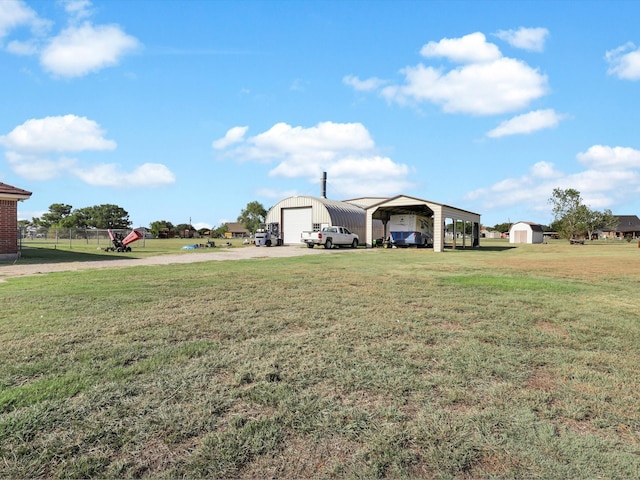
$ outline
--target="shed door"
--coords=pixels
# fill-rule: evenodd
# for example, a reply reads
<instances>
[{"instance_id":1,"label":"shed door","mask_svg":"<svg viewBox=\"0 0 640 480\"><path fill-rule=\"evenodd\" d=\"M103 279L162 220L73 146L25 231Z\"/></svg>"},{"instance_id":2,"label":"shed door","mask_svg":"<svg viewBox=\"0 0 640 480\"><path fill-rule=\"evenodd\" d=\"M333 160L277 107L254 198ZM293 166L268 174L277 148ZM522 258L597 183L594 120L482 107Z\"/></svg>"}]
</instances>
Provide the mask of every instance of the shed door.
<instances>
[{"instance_id":1,"label":"shed door","mask_svg":"<svg viewBox=\"0 0 640 480\"><path fill-rule=\"evenodd\" d=\"M302 231L308 231L312 230L312 207L306 207L304 208L290 208L282 210L282 218L283 240L285 244L293 244L300 243L300 236Z\"/></svg>"},{"instance_id":2,"label":"shed door","mask_svg":"<svg viewBox=\"0 0 640 480\"><path fill-rule=\"evenodd\" d=\"M514 243L523 243L521 244L527 243L527 232L524 230L518 230L514 231L515 236L515 240Z\"/></svg>"}]
</instances>

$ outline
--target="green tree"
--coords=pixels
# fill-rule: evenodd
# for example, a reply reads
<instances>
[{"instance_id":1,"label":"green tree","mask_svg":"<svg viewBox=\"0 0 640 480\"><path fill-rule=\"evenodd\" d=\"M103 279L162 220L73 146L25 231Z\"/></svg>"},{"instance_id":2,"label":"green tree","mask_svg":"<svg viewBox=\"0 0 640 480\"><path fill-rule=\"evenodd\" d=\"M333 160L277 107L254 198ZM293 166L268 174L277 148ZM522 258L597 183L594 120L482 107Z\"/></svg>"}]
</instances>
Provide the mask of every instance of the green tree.
<instances>
[{"instance_id":1,"label":"green tree","mask_svg":"<svg viewBox=\"0 0 640 480\"><path fill-rule=\"evenodd\" d=\"M565 189L555 188L549 201L553 208L554 220L552 226L559 234L563 238L569 240L583 234L590 240L594 232L599 229L606 228L614 228L617 224L617 217L613 216L610 210L599 211L591 209L584 204L579 191L571 188Z\"/></svg>"},{"instance_id":2,"label":"green tree","mask_svg":"<svg viewBox=\"0 0 640 480\"><path fill-rule=\"evenodd\" d=\"M549 201L552 207L556 229L561 237L570 240L578 235L586 232L587 208L583 205L581 196L579 191L571 188L567 189L555 188Z\"/></svg>"},{"instance_id":3,"label":"green tree","mask_svg":"<svg viewBox=\"0 0 640 480\"><path fill-rule=\"evenodd\" d=\"M59 225L63 220L71 215L72 207L71 205L64 204L60 203L56 203L49 206L49 211L45 213L38 219L34 218L33 220L35 224L43 227L48 228L52 226Z\"/></svg>"},{"instance_id":4,"label":"green tree","mask_svg":"<svg viewBox=\"0 0 640 480\"><path fill-rule=\"evenodd\" d=\"M610 209L603 210L605 211L590 210L587 225L588 238L591 239L595 231L605 229L615 229L618 224L618 217L614 216Z\"/></svg>"},{"instance_id":5,"label":"green tree","mask_svg":"<svg viewBox=\"0 0 640 480\"><path fill-rule=\"evenodd\" d=\"M181 238L192 238L194 235L194 230L191 224L182 223L184 224L178 224L175 228Z\"/></svg>"},{"instance_id":6,"label":"green tree","mask_svg":"<svg viewBox=\"0 0 640 480\"><path fill-rule=\"evenodd\" d=\"M267 212L262 204L256 201L252 201L247 204L246 208L242 210L240 215L237 219L245 228L251 232L254 232L265 220Z\"/></svg>"},{"instance_id":7,"label":"green tree","mask_svg":"<svg viewBox=\"0 0 640 480\"><path fill-rule=\"evenodd\" d=\"M228 225L227 224L223 224L213 230L214 236L217 238L222 238L226 235L224 234L229 231Z\"/></svg>"},{"instance_id":8,"label":"green tree","mask_svg":"<svg viewBox=\"0 0 640 480\"><path fill-rule=\"evenodd\" d=\"M494 229L499 232L504 233L509 232L510 229L512 224L511 222L505 222L507 223L502 223L494 225Z\"/></svg>"},{"instance_id":9,"label":"green tree","mask_svg":"<svg viewBox=\"0 0 640 480\"><path fill-rule=\"evenodd\" d=\"M162 234L168 236L168 234L175 232L175 227L171 222L164 220L156 221L151 223L149 229L153 236L157 238L162 238Z\"/></svg>"},{"instance_id":10,"label":"green tree","mask_svg":"<svg viewBox=\"0 0 640 480\"><path fill-rule=\"evenodd\" d=\"M81 228L114 229L128 229L131 225L128 212L119 206L111 204L103 204L95 206L82 208L74 211L71 216L74 218L75 227Z\"/></svg>"}]
</instances>

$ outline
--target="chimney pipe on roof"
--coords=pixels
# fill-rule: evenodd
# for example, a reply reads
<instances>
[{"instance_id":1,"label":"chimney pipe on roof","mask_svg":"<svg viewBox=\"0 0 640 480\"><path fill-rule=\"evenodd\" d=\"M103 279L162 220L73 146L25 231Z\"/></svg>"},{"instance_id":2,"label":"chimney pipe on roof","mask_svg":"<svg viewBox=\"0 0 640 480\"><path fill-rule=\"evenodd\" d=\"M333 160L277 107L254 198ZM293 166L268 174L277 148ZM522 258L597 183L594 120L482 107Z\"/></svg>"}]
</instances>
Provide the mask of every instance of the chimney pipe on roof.
<instances>
[{"instance_id":1,"label":"chimney pipe on roof","mask_svg":"<svg viewBox=\"0 0 640 480\"><path fill-rule=\"evenodd\" d=\"M326 195L326 189L327 177L327 173L325 172L324 171L322 177L321 181L322 189L321 194L322 198L327 198Z\"/></svg>"}]
</instances>

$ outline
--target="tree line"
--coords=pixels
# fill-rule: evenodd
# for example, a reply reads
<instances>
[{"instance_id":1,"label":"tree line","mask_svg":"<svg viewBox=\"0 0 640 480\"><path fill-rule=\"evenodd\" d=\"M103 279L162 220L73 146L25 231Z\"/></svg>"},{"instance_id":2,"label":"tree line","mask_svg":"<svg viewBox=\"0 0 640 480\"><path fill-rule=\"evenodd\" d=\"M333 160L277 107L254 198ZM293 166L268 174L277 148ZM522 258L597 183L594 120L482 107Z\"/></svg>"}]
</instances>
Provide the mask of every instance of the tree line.
<instances>
[{"instance_id":1,"label":"tree line","mask_svg":"<svg viewBox=\"0 0 640 480\"><path fill-rule=\"evenodd\" d=\"M584 204L580 192L571 188L567 189L555 188L548 201L552 208L554 220L545 230L555 232L561 237L569 240L583 235L589 240L597 230L617 228L618 220L609 209L601 211L590 208ZM130 229L131 225L128 212L118 205L107 204L75 209L69 204L56 203L49 206L49 211L38 218L34 218L30 221L20 221L22 227L63 228L118 229ZM250 201L237 218L236 220L252 233L265 221L267 210L259 201ZM196 231L192 225L184 223L175 225L165 219L151 222L149 229L154 237L173 236L192 236ZM223 237L228 230L228 226L224 224L212 229L204 228L197 230L197 234ZM503 233L508 232L512 224L505 222L494 226L495 230Z\"/></svg>"},{"instance_id":2,"label":"tree line","mask_svg":"<svg viewBox=\"0 0 640 480\"><path fill-rule=\"evenodd\" d=\"M50 204L49 210L40 217L33 217L31 221L25 220L19 222L21 227L32 227L49 229L54 228L66 229L70 228L89 229L111 229L115 230L132 228L128 212L118 205L105 204L75 209L70 205L61 203ZM175 225L167 220L159 220L150 223L149 230L153 236L157 238L179 236L185 236L192 237L196 231L192 225L185 223ZM267 212L263 205L256 201L251 201L241 212L237 219L249 232L254 232L265 220ZM212 236L223 237L228 230L228 226L224 224L216 228L201 228L196 232L201 235L208 234Z\"/></svg>"}]
</instances>

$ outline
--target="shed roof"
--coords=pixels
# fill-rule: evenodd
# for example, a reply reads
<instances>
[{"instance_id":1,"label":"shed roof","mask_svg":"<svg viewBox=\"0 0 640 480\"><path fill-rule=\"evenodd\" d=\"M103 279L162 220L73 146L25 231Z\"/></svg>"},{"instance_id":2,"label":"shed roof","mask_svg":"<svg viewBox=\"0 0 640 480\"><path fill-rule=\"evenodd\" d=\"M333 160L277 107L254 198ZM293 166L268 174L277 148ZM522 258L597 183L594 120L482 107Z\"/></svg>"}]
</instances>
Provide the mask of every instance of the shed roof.
<instances>
[{"instance_id":1,"label":"shed roof","mask_svg":"<svg viewBox=\"0 0 640 480\"><path fill-rule=\"evenodd\" d=\"M532 222L528 222L520 221L522 222L518 222L513 225L514 226L518 224L525 224L529 226L530 227L532 231L543 232L544 230L542 225L537 223Z\"/></svg>"}]
</instances>

